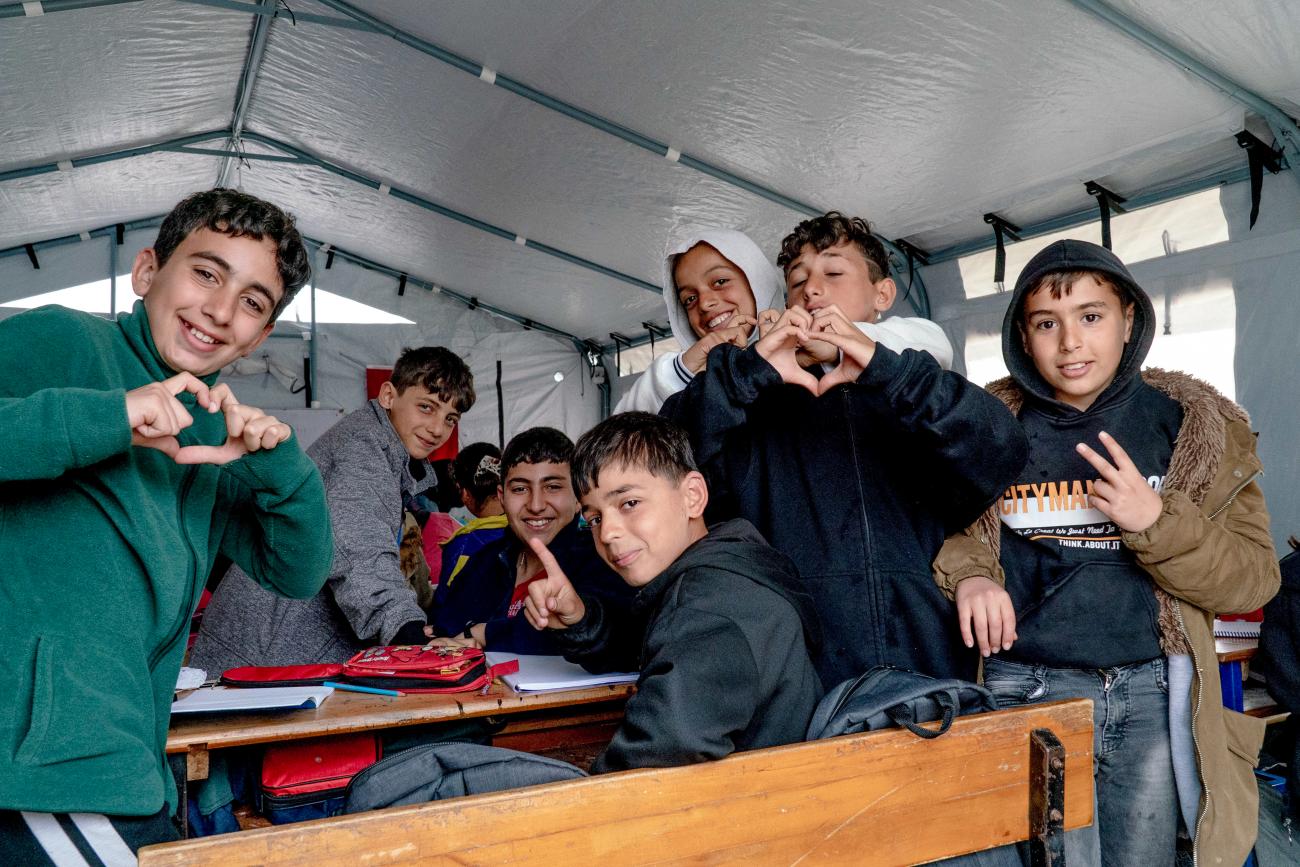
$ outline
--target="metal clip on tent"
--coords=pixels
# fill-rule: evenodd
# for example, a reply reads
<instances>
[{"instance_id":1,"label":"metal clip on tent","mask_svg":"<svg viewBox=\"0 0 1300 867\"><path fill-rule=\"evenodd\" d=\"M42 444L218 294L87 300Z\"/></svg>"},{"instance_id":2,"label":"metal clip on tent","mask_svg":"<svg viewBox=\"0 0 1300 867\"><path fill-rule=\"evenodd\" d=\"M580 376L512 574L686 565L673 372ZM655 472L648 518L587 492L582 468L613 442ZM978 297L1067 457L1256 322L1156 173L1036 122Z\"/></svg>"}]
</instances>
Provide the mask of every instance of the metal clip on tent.
<instances>
[{"instance_id":1,"label":"metal clip on tent","mask_svg":"<svg viewBox=\"0 0 1300 867\"><path fill-rule=\"evenodd\" d=\"M1005 238L1008 237L1015 241L1021 241L1021 228L991 212L983 215L983 220L994 228L996 247L994 278L994 282L1001 292L1005 279Z\"/></svg>"},{"instance_id":2,"label":"metal clip on tent","mask_svg":"<svg viewBox=\"0 0 1300 867\"><path fill-rule=\"evenodd\" d=\"M655 344L656 338L664 338L670 336L670 331L666 327L657 325L651 322L646 321L641 324L649 336L649 341L651 349L651 357L654 358L655 354Z\"/></svg>"},{"instance_id":3,"label":"metal clip on tent","mask_svg":"<svg viewBox=\"0 0 1300 867\"><path fill-rule=\"evenodd\" d=\"M905 256L908 269L908 287L902 299L907 301L912 292L915 276L915 268L918 263L924 266L930 264L928 253L902 239L897 239L893 243Z\"/></svg>"},{"instance_id":4,"label":"metal clip on tent","mask_svg":"<svg viewBox=\"0 0 1300 867\"><path fill-rule=\"evenodd\" d=\"M615 347L617 376L623 376L621 365L621 351L625 346L632 349L633 345L632 339L620 333L610 331L609 335Z\"/></svg>"},{"instance_id":5,"label":"metal clip on tent","mask_svg":"<svg viewBox=\"0 0 1300 867\"><path fill-rule=\"evenodd\" d=\"M1100 212L1100 217L1102 244L1107 250L1113 250L1110 220L1112 210L1117 213L1123 213L1127 210L1121 204L1128 200L1119 196L1095 181L1089 181L1084 185L1088 194L1097 198Z\"/></svg>"},{"instance_id":6,"label":"metal clip on tent","mask_svg":"<svg viewBox=\"0 0 1300 867\"><path fill-rule=\"evenodd\" d=\"M1263 170L1267 169L1271 174L1278 174L1282 168L1283 149L1272 147L1247 130L1242 130L1236 134L1236 140L1239 146L1247 151L1250 181L1251 207L1249 218L1249 228L1253 229L1258 217L1262 190Z\"/></svg>"}]
</instances>

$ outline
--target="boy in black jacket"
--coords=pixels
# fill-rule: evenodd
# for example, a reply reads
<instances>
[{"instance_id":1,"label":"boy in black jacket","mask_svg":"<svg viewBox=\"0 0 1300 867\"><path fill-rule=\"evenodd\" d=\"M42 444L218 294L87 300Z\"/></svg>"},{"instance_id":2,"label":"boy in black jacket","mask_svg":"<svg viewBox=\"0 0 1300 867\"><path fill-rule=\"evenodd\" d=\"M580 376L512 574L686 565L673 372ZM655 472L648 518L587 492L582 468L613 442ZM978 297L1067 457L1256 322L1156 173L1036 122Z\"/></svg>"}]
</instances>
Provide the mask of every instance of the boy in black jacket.
<instances>
[{"instance_id":1,"label":"boy in black jacket","mask_svg":"<svg viewBox=\"0 0 1300 867\"><path fill-rule=\"evenodd\" d=\"M784 240L778 263L797 276L798 299L816 298L813 309L792 305L751 347L720 346L709 354L706 369L664 405L660 413L684 427L713 494L717 516L745 517L778 550L799 564L801 584L811 595L825 633L824 649L815 662L827 689L876 665L888 664L934 676L974 679L979 657L962 646L950 627L954 607L930 581L930 565L948 533L964 527L992 503L1025 463L1026 437L1005 407L956 373L944 371L930 354L912 349L895 352L866 336L843 312L878 289L889 273L884 251L860 222L820 218L803 222ZM800 352L828 342L839 365L801 367Z\"/></svg>"},{"instance_id":2,"label":"boy in black jacket","mask_svg":"<svg viewBox=\"0 0 1300 867\"><path fill-rule=\"evenodd\" d=\"M579 440L572 465L574 482L599 555L638 592L631 612L612 609L597 598L577 594L541 541L529 541L547 567L547 579L531 584L525 611L534 627L556 629L567 657L595 668L641 670L636 693L628 702L623 723L592 769L596 773L638 767L668 767L720 758L737 751L801 741L821 690L807 647L818 636L811 601L798 587L792 562L768 546L748 522L737 520L707 528L702 518L709 494L682 430L648 413L630 412L607 419Z\"/></svg>"}]
</instances>

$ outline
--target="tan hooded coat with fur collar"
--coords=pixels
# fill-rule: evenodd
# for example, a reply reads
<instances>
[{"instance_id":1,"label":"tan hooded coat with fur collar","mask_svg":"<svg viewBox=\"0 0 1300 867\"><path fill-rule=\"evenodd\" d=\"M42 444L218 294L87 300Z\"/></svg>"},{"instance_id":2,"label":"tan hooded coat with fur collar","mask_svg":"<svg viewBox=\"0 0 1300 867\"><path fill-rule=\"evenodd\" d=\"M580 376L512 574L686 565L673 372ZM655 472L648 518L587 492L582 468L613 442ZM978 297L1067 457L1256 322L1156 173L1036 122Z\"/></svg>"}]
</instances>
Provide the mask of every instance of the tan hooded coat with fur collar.
<instances>
[{"instance_id":1,"label":"tan hooded coat with fur collar","mask_svg":"<svg viewBox=\"0 0 1300 867\"><path fill-rule=\"evenodd\" d=\"M1140 533L1123 533L1123 542L1154 581L1159 599L1162 645L1168 653L1191 653L1195 669L1191 700L1194 739L1203 790L1196 832L1195 863L1220 867L1237 867L1244 862L1255 841L1258 817L1257 789L1252 771L1262 742L1263 722L1223 708L1213 632L1214 614L1258 609L1279 590L1280 576L1270 534L1268 513L1257 478L1262 472L1246 412L1207 384L1186 374L1153 369L1142 371L1142 380L1180 403L1185 414L1162 490L1163 508L1155 524ZM1003 585L1005 577L998 562L1001 526L995 505L969 529L948 539L934 563L935 581L951 596L963 578L985 575ZM988 389L1018 415L1025 395L1011 378L989 384Z\"/></svg>"}]
</instances>

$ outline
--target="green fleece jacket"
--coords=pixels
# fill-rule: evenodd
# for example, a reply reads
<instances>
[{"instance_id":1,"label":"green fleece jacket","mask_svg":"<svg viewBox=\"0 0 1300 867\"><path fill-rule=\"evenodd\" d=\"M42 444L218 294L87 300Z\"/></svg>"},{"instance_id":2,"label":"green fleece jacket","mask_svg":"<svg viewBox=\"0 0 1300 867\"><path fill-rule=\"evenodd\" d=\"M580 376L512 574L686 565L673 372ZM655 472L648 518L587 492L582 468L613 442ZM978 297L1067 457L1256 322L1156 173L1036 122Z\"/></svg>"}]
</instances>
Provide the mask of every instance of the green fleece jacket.
<instances>
[{"instance_id":1,"label":"green fleece jacket","mask_svg":"<svg viewBox=\"0 0 1300 867\"><path fill-rule=\"evenodd\" d=\"M113 322L58 307L40 308L0 321L0 647L0 809L147 815L176 800L164 753L173 691L185 648L188 623L218 551L227 555L258 581L282 594L304 599L319 591L333 556L330 524L321 477L294 439L223 466L180 466L155 449L132 446L125 405L125 392L172 375L156 351L142 303ZM181 444L220 444L225 438L223 415L195 408L193 395L181 395L195 422L178 436Z\"/></svg>"}]
</instances>

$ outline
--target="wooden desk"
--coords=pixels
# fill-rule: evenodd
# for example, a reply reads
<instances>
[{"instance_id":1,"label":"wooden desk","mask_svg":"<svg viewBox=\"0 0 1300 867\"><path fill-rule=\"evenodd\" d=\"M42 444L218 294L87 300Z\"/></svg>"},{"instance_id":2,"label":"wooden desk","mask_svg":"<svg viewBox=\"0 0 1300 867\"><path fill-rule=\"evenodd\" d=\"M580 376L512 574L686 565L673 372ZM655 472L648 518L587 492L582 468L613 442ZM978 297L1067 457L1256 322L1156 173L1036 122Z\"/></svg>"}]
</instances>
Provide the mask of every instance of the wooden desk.
<instances>
[{"instance_id":1,"label":"wooden desk","mask_svg":"<svg viewBox=\"0 0 1300 867\"><path fill-rule=\"evenodd\" d=\"M173 717L166 746L167 754L187 754L187 780L207 779L210 750L480 717L511 716L501 744L523 749L527 734L542 730L569 729L596 724L612 728L622 716L622 704L635 689L632 684L608 685L574 690L521 694L497 681L485 695L477 692L382 697L336 690L318 709L265 713L243 713Z\"/></svg>"}]
</instances>

